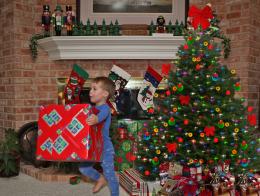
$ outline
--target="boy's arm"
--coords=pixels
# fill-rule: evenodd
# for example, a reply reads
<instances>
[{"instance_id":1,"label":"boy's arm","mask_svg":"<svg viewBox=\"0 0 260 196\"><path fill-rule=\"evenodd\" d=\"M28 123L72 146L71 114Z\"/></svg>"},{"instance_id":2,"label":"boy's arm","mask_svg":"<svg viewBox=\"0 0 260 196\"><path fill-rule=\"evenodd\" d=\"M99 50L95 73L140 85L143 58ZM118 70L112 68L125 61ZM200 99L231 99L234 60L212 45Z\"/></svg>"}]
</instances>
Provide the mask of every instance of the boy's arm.
<instances>
[{"instance_id":1,"label":"boy's arm","mask_svg":"<svg viewBox=\"0 0 260 196\"><path fill-rule=\"evenodd\" d=\"M99 123L105 120L109 114L110 112L110 108L108 107L104 108L103 107L97 115L97 120L98 122L96 123Z\"/></svg>"},{"instance_id":2,"label":"boy's arm","mask_svg":"<svg viewBox=\"0 0 260 196\"><path fill-rule=\"evenodd\" d=\"M89 115L91 116L87 119L87 123L90 125L94 125L99 123L106 119L109 114L110 110L110 108L105 108L101 110L100 111L96 116L95 114Z\"/></svg>"}]
</instances>

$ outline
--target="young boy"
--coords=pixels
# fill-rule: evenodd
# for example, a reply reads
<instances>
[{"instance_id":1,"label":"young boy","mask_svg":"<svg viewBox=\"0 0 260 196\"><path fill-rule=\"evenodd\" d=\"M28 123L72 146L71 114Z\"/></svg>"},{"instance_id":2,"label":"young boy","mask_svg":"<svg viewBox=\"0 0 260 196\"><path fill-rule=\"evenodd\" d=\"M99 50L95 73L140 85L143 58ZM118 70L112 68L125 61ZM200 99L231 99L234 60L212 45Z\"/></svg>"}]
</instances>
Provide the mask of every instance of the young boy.
<instances>
[{"instance_id":1,"label":"young boy","mask_svg":"<svg viewBox=\"0 0 260 196\"><path fill-rule=\"evenodd\" d=\"M114 169L114 154L115 154L113 145L109 136L109 129L111 121L111 112L110 108L106 103L107 99L114 96L115 86L113 82L109 79L105 77L96 77L91 85L91 89L89 94L91 102L95 104L97 109L100 111L97 115L92 114L87 120L88 125L94 125L101 122L105 122L102 131L104 144L103 148L103 152L102 161L101 165L103 169L103 176L96 170L92 167L94 163L87 162L80 164L79 169L82 174L91 178L97 182L93 188L93 193L97 193L107 182L111 192L111 196L119 196L119 184Z\"/></svg>"}]
</instances>

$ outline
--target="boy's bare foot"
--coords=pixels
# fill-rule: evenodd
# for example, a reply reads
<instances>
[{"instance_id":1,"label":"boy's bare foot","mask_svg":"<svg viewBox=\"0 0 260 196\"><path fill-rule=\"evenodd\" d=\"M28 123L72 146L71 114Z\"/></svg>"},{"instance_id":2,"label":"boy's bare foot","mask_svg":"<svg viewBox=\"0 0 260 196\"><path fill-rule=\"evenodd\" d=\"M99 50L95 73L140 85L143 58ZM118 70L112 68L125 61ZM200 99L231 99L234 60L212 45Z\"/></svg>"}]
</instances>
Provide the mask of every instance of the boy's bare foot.
<instances>
[{"instance_id":1,"label":"boy's bare foot","mask_svg":"<svg viewBox=\"0 0 260 196\"><path fill-rule=\"evenodd\" d=\"M106 180L102 174L99 179L97 181L94 187L93 188L93 193L96 193L100 191L100 189L102 189L106 184Z\"/></svg>"}]
</instances>

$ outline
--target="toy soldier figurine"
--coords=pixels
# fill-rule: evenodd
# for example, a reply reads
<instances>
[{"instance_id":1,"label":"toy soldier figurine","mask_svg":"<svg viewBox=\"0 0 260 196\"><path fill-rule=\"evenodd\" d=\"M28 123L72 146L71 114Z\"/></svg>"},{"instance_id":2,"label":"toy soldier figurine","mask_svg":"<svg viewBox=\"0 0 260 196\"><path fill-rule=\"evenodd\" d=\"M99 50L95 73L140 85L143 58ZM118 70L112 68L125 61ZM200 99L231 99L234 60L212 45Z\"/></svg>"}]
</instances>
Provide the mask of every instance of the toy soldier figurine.
<instances>
[{"instance_id":1,"label":"toy soldier figurine","mask_svg":"<svg viewBox=\"0 0 260 196\"><path fill-rule=\"evenodd\" d=\"M158 16L157 20L157 24L156 31L158 33L165 33L166 29L165 24L165 20L163 16Z\"/></svg>"},{"instance_id":2,"label":"toy soldier figurine","mask_svg":"<svg viewBox=\"0 0 260 196\"><path fill-rule=\"evenodd\" d=\"M65 28L66 26L67 31L67 35L70 35L68 36L72 35L73 25L74 27L75 21L75 15L73 11L72 10L72 6L68 5L66 7L66 16L64 16Z\"/></svg>"},{"instance_id":3,"label":"toy soldier figurine","mask_svg":"<svg viewBox=\"0 0 260 196\"><path fill-rule=\"evenodd\" d=\"M62 14L63 10L62 10L60 5L57 5L55 10L53 11L55 11L52 16L52 24L55 30L56 34L56 36L61 36L61 33L63 25L63 19Z\"/></svg>"},{"instance_id":4,"label":"toy soldier figurine","mask_svg":"<svg viewBox=\"0 0 260 196\"><path fill-rule=\"evenodd\" d=\"M50 10L50 9L49 5L43 5L43 9L42 20L42 25L44 28L45 33L48 34L49 34L51 21Z\"/></svg>"}]
</instances>

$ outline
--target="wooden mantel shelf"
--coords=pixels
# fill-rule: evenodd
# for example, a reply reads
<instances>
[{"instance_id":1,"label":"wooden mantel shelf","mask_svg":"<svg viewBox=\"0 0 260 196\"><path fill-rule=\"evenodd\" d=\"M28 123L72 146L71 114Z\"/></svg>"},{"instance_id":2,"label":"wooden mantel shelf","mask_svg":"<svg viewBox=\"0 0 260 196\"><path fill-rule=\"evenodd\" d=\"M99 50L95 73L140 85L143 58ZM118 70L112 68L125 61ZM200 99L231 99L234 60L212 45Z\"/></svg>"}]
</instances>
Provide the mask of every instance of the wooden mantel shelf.
<instances>
[{"instance_id":1,"label":"wooden mantel shelf","mask_svg":"<svg viewBox=\"0 0 260 196\"><path fill-rule=\"evenodd\" d=\"M184 43L184 38L181 36L170 36L165 36L55 36L42 39L38 40L38 44L46 51L48 51L49 59L53 60L70 59L172 59L176 58L176 53L180 45Z\"/></svg>"}]
</instances>

